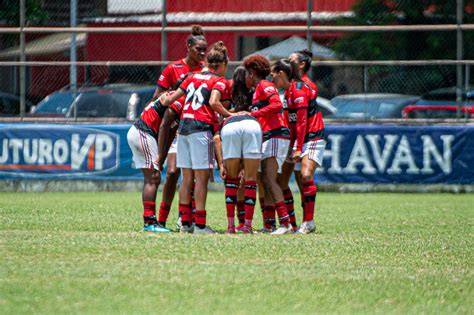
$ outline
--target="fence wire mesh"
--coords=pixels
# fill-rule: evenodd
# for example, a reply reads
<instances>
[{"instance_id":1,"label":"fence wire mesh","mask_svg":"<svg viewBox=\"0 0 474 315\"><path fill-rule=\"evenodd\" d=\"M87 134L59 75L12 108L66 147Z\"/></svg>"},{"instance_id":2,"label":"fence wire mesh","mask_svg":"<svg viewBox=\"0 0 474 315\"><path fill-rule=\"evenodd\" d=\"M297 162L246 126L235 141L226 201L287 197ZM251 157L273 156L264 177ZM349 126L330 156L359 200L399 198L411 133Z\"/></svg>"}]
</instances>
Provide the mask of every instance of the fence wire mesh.
<instances>
[{"instance_id":1,"label":"fence wire mesh","mask_svg":"<svg viewBox=\"0 0 474 315\"><path fill-rule=\"evenodd\" d=\"M208 46L221 39L227 45L231 61L241 61L244 57L254 53L263 54L273 60L287 57L292 52L310 47L313 54L313 65L309 73L311 78L317 82L321 96L329 99L341 95L360 93L394 93L420 96L437 89L459 86L459 76L465 94L469 92L472 73L471 62L474 58L474 30L461 31L462 45L458 45L460 38L457 30L419 31L388 31L340 32L332 31L312 32L308 41L306 26L431 25L452 25L458 23L469 25L474 22L474 1L432 0L421 1L415 0L386 1L378 0L333 0L295 1L267 0L258 2L246 0L234 3L225 1L205 1L121 0L77 0L77 25L83 27L161 27L165 18L168 26L185 26L188 31L166 32L166 40L162 40L163 32L76 32L77 74L77 86L97 86L113 83L126 83L154 86L164 67L163 61L177 60L187 56L186 39L192 24L217 27L241 26L275 26L273 30L205 32ZM55 91L69 88L71 68L67 65L40 64L44 62L70 62L71 32L25 32L25 80L21 83L21 38L19 33L0 30L0 90L3 94L2 108L12 108L11 102L18 102L22 83L26 88L27 110ZM25 27L69 27L71 19L70 1L38 0L25 0ZM20 27L20 0L4 0L0 12L0 28ZM368 61L387 60L459 60L459 50L463 61L459 67L456 63L416 65L405 64L387 65L372 65ZM283 30L282 26L301 26L301 30L294 32ZM357 65L337 64L337 61L364 61ZM227 70L230 77L236 62Z\"/></svg>"}]
</instances>

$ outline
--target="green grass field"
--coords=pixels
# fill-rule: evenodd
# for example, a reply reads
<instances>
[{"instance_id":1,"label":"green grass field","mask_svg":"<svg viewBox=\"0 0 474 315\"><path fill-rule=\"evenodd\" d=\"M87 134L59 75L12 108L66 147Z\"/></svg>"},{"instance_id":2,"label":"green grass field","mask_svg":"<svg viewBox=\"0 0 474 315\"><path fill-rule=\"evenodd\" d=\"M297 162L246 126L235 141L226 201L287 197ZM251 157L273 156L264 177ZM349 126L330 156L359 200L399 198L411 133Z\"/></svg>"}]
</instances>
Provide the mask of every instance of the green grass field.
<instances>
[{"instance_id":1,"label":"green grass field","mask_svg":"<svg viewBox=\"0 0 474 315\"><path fill-rule=\"evenodd\" d=\"M0 251L0 314L33 313L224 313L248 314L293 313L407 313L474 314L473 239L474 195L428 194L350 194L322 193L318 194L317 213L318 233L306 236L234 235L181 235L177 233L154 235L142 233L140 193L0 193ZM222 193L209 193L208 220L211 226L221 231L225 228L225 211ZM174 226L176 215L176 199L169 223ZM261 227L260 211L256 211L255 227ZM295 204L299 206L299 198L295 195Z\"/></svg>"}]
</instances>

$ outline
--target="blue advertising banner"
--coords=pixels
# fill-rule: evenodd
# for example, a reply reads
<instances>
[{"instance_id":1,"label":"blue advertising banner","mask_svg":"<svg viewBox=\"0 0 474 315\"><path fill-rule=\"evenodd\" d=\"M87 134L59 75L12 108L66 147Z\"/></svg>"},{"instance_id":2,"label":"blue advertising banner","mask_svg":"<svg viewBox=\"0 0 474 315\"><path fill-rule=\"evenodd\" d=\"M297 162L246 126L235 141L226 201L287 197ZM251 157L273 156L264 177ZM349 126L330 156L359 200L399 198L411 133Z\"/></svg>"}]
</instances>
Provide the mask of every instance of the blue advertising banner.
<instances>
[{"instance_id":1,"label":"blue advertising banner","mask_svg":"<svg viewBox=\"0 0 474 315\"><path fill-rule=\"evenodd\" d=\"M459 125L441 126L411 126L359 124L357 125L333 125L327 127L328 143L324 154L323 167L317 171L316 181L320 183L384 183L429 184L441 183L456 184L474 184L474 126ZM75 179L98 180L141 180L141 172L132 168L132 154L127 142L127 133L131 124L90 125L23 124L0 124L0 179Z\"/></svg>"}]
</instances>

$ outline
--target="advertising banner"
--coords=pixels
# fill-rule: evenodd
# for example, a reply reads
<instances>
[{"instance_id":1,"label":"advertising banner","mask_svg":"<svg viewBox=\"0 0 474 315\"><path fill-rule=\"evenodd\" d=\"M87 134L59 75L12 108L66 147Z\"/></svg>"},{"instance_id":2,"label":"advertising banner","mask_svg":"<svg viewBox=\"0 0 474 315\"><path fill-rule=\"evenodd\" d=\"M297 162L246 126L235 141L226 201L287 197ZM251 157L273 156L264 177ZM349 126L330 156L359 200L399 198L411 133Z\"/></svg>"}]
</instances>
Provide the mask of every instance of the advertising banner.
<instances>
[{"instance_id":1,"label":"advertising banner","mask_svg":"<svg viewBox=\"0 0 474 315\"><path fill-rule=\"evenodd\" d=\"M474 184L474 126L458 125L425 126L376 125L366 124L355 125L333 125L327 127L328 141L324 155L323 166L316 172L316 181L320 183L375 183L428 184L442 183L455 184ZM49 179L116 180L142 180L141 171L132 168L132 154L127 142L127 133L131 124L90 125L23 124L0 124L0 179Z\"/></svg>"}]
</instances>

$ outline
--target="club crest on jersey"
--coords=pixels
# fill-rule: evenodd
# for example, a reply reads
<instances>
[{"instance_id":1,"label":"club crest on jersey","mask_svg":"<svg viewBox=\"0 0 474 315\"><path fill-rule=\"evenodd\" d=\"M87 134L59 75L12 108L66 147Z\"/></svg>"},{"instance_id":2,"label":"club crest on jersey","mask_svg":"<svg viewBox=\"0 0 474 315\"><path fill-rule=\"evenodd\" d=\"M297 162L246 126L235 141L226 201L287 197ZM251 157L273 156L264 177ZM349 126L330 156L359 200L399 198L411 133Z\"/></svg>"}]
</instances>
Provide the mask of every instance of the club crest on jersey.
<instances>
[{"instance_id":1,"label":"club crest on jersey","mask_svg":"<svg viewBox=\"0 0 474 315\"><path fill-rule=\"evenodd\" d=\"M0 172L14 174L20 176L43 175L75 175L108 173L119 167L119 138L117 134L96 129L53 126L29 127L15 127L5 128L0 131Z\"/></svg>"}]
</instances>

